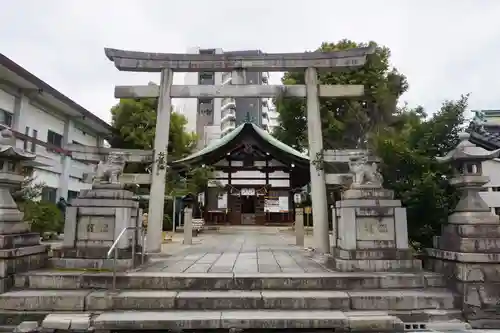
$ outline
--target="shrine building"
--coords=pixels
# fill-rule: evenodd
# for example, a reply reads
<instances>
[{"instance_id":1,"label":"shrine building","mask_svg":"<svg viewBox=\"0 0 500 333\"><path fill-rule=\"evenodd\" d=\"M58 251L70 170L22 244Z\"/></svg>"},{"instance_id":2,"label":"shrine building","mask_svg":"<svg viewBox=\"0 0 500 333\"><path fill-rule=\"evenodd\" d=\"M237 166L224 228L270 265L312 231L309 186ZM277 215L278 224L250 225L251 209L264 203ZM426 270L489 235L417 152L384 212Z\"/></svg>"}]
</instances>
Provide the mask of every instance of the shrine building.
<instances>
[{"instance_id":1,"label":"shrine building","mask_svg":"<svg viewBox=\"0 0 500 333\"><path fill-rule=\"evenodd\" d=\"M201 197L204 202L204 218L206 224L256 225L283 224L293 222L294 218L293 190L304 186L310 182L309 157L276 139L271 134L252 123L246 121L228 134L189 156L171 163L171 167L180 171L188 166L197 166L206 165L214 168L214 178L209 180L205 192Z\"/></svg>"}]
</instances>

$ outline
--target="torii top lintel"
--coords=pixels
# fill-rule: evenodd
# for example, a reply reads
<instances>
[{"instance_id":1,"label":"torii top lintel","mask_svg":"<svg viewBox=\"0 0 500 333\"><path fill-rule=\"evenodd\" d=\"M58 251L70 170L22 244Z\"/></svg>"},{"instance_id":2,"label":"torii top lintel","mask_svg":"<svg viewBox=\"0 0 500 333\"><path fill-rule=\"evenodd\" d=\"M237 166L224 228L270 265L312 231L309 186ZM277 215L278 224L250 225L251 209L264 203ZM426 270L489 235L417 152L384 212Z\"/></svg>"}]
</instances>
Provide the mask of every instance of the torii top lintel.
<instances>
[{"instance_id":1,"label":"torii top lintel","mask_svg":"<svg viewBox=\"0 0 500 333\"><path fill-rule=\"evenodd\" d=\"M340 51L326 52L280 53L265 53L258 55L202 54L149 53L105 48L105 54L115 65L120 71L147 72L159 72L166 68L181 72L199 72L203 71L214 72L226 72L241 69L252 71L274 71L283 72L283 71L304 69L310 67L331 71L341 71L351 68L357 68L364 65L368 56L374 52L374 47L366 47Z\"/></svg>"}]
</instances>

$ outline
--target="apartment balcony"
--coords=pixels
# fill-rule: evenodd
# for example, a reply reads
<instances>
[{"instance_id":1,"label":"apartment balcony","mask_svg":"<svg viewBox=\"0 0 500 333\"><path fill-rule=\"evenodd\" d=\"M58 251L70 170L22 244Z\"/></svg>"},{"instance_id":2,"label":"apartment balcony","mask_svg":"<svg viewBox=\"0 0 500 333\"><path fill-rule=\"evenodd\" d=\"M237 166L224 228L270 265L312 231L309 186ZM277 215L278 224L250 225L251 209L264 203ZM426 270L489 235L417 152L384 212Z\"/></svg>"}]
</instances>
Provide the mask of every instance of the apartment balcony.
<instances>
[{"instance_id":1,"label":"apartment balcony","mask_svg":"<svg viewBox=\"0 0 500 333\"><path fill-rule=\"evenodd\" d=\"M235 109L236 107L236 102L234 98L224 98L221 102L221 111L223 111L227 109L231 108Z\"/></svg>"},{"instance_id":2,"label":"apartment balcony","mask_svg":"<svg viewBox=\"0 0 500 333\"><path fill-rule=\"evenodd\" d=\"M222 76L222 80L221 78L222 84L222 85L231 84L232 80L232 73L230 72L226 72L228 73L223 73Z\"/></svg>"},{"instance_id":3,"label":"apartment balcony","mask_svg":"<svg viewBox=\"0 0 500 333\"><path fill-rule=\"evenodd\" d=\"M268 84L269 80L269 72L262 72L262 79L261 79L263 84Z\"/></svg>"},{"instance_id":4,"label":"apartment balcony","mask_svg":"<svg viewBox=\"0 0 500 333\"><path fill-rule=\"evenodd\" d=\"M221 123L221 137L225 136L226 135L230 132L236 128L236 122L234 121L227 121L223 123Z\"/></svg>"},{"instance_id":5,"label":"apartment balcony","mask_svg":"<svg viewBox=\"0 0 500 333\"><path fill-rule=\"evenodd\" d=\"M224 122L231 120L231 121L235 121L236 119L236 110L233 108L228 108L230 109L226 109L221 112L221 124Z\"/></svg>"}]
</instances>

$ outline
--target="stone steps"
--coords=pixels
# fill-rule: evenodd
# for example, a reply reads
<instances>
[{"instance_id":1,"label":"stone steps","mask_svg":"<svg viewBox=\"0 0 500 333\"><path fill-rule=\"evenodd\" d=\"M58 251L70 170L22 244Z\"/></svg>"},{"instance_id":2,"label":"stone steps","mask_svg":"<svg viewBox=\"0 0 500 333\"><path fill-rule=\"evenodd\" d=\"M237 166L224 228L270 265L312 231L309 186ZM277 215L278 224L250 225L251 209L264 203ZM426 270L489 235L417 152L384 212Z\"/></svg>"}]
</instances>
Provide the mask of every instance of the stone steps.
<instances>
[{"instance_id":1,"label":"stone steps","mask_svg":"<svg viewBox=\"0 0 500 333\"><path fill-rule=\"evenodd\" d=\"M460 310L437 310L427 309L425 310L397 311L348 311L347 313L352 316L356 314L366 316L393 316L398 318L407 325L423 325L456 322L460 322L462 318L462 314ZM16 311L0 310L0 325L12 327L22 322L29 321L36 321L40 323L49 315L56 313L57 314L74 315L76 312L42 311L24 311L20 310ZM91 314L94 316L102 311L93 311L91 312L77 312L78 315ZM185 311L172 310L164 312L173 313L186 312L199 313L199 311ZM241 310L243 312L253 312L255 311ZM145 310L146 314L151 311ZM115 312L121 312L119 309ZM264 310L268 312L273 310ZM293 312L302 312L297 310ZM219 311L223 313L228 311ZM254 310L258 312L260 310Z\"/></svg>"},{"instance_id":2,"label":"stone steps","mask_svg":"<svg viewBox=\"0 0 500 333\"><path fill-rule=\"evenodd\" d=\"M322 311L318 310L304 311L242 310L238 311L170 311L166 312L160 311L136 312L132 311L103 313L93 320L93 327L97 330L154 330L201 329L205 330L216 329L316 329L332 329L336 331L363 332L401 332L405 329L403 322L396 317L385 314L370 315L370 313L353 313L337 311Z\"/></svg>"},{"instance_id":3,"label":"stone steps","mask_svg":"<svg viewBox=\"0 0 500 333\"><path fill-rule=\"evenodd\" d=\"M0 323L12 324L27 320L41 321L48 313L57 322L57 316L77 316L80 323L82 315L93 319L92 326L97 329L107 330L176 329L265 328L324 328L342 331L374 331L378 332L401 331L401 325L411 323L415 325L461 319L461 312L454 308L455 296L444 288L444 281L440 275L425 272L409 273L330 272L324 273L187 273L141 272L118 273L116 277L117 292L110 291L114 275L108 272L94 273L75 271L42 270L16 276L14 290L0 295Z\"/></svg>"},{"instance_id":4,"label":"stone steps","mask_svg":"<svg viewBox=\"0 0 500 333\"><path fill-rule=\"evenodd\" d=\"M130 272L128 273L117 273L116 282L117 289L145 290L244 290L360 290L434 288L445 287L442 275L426 272L410 273L376 273L354 272L302 273L178 273L152 272ZM108 272L96 273L87 273L80 271L69 271L43 270L16 275L15 282L15 287L19 289L108 289L112 288L113 274Z\"/></svg>"},{"instance_id":5,"label":"stone steps","mask_svg":"<svg viewBox=\"0 0 500 333\"><path fill-rule=\"evenodd\" d=\"M289 310L339 310L343 311L362 310L366 311L389 310L420 310L429 309L450 310L454 308L454 295L446 290L442 289L427 289L423 290L386 290L356 291L243 291L239 290L217 291L184 291L132 290L113 292L108 291L82 290L15 290L0 295L0 310L13 310L24 309L28 311L75 311L150 310L256 310L260 309Z\"/></svg>"}]
</instances>

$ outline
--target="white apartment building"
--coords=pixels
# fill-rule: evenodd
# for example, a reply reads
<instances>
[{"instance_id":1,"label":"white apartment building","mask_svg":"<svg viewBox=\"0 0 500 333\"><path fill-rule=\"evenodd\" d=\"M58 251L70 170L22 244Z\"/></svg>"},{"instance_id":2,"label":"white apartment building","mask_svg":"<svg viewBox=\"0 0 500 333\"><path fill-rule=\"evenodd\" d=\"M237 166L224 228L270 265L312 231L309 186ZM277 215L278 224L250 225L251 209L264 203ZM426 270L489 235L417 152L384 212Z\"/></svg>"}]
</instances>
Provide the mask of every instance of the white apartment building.
<instances>
[{"instance_id":1,"label":"white apartment building","mask_svg":"<svg viewBox=\"0 0 500 333\"><path fill-rule=\"evenodd\" d=\"M494 159L496 160L486 161L482 163L482 170L483 174L489 177L490 181L484 187L484 191L479 193L480 195L492 210L493 213L500 215L500 159Z\"/></svg>"},{"instance_id":2,"label":"white apartment building","mask_svg":"<svg viewBox=\"0 0 500 333\"><path fill-rule=\"evenodd\" d=\"M476 110L472 112L476 114L472 123L476 126L472 126L471 136L470 140L477 145L489 150L500 149L500 110ZM487 161L482 163L482 170L483 174L489 177L490 181L484 186L484 190L480 194L487 204L491 207L492 211L498 215L500 215L500 159L493 159L495 160ZM479 124L482 126L477 126Z\"/></svg>"},{"instance_id":3,"label":"white apartment building","mask_svg":"<svg viewBox=\"0 0 500 333\"><path fill-rule=\"evenodd\" d=\"M276 107L270 103L268 104L270 104L268 108L267 117L268 118L264 120L266 121L262 123L267 125L267 130L271 133L273 133L275 128L279 126L278 117L278 112L276 111Z\"/></svg>"},{"instance_id":4,"label":"white apartment building","mask_svg":"<svg viewBox=\"0 0 500 333\"><path fill-rule=\"evenodd\" d=\"M80 190L90 188L90 184L83 183L83 174L94 171L93 165L72 160L62 149L66 144L71 143L93 146L101 146L105 138L111 136L111 126L104 121L5 56L0 53L0 124L11 128L17 140L17 146L31 152L36 153L37 157L34 164L34 174L37 182L45 183L46 187L42 195L43 199L56 202L60 196L69 199L76 197Z\"/></svg>"},{"instance_id":5,"label":"white apartment building","mask_svg":"<svg viewBox=\"0 0 500 333\"><path fill-rule=\"evenodd\" d=\"M180 112L187 118L188 123L186 127L188 131L195 132L198 136L198 150L204 147L214 140L218 139L228 133L242 123L248 120L259 126L268 129L269 120L268 116L270 101L266 98L262 99L256 98L232 98L200 99L193 98L189 99L183 99L175 102L179 107ZM223 85L232 83L231 73L211 72L206 72L198 73L195 72L191 73L185 73L179 84L188 85ZM188 54L229 54L233 55L244 54L259 54L263 52L257 50L239 51L234 51L226 52L219 48L207 49L203 49L199 47L194 47L187 50ZM268 84L269 73L251 72L245 73L245 80L244 84Z\"/></svg>"}]
</instances>

